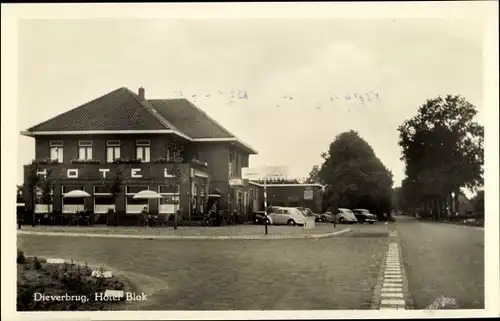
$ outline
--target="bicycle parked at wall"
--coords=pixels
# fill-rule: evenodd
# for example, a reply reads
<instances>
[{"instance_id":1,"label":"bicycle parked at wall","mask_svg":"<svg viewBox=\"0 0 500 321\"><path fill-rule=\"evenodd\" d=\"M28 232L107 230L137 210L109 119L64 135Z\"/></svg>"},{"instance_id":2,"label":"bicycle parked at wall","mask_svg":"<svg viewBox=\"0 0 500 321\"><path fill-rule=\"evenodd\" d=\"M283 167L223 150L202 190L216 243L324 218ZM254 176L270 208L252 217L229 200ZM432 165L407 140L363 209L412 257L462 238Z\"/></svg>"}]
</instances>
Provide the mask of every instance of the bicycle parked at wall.
<instances>
[{"instance_id":1,"label":"bicycle parked at wall","mask_svg":"<svg viewBox=\"0 0 500 321\"><path fill-rule=\"evenodd\" d=\"M209 211L203 215L202 222L203 226L208 227L213 226L215 221L215 212L214 212L211 210Z\"/></svg>"}]
</instances>

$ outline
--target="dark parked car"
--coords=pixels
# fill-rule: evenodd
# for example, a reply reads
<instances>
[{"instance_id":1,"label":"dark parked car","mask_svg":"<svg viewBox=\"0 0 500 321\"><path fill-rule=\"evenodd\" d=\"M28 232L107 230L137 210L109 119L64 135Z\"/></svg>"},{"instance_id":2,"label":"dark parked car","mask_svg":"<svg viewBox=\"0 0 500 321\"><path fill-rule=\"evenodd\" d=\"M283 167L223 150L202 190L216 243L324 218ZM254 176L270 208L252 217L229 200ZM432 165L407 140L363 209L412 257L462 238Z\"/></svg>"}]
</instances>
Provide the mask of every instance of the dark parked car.
<instances>
[{"instance_id":1,"label":"dark parked car","mask_svg":"<svg viewBox=\"0 0 500 321\"><path fill-rule=\"evenodd\" d=\"M330 212L324 212L326 213L319 214L319 221L322 222L333 222L335 219L334 215Z\"/></svg>"},{"instance_id":2,"label":"dark parked car","mask_svg":"<svg viewBox=\"0 0 500 321\"><path fill-rule=\"evenodd\" d=\"M358 219L358 222L361 223L367 222L370 224L374 224L377 220L377 216L369 212L369 210L365 209L353 209L352 211L357 219Z\"/></svg>"},{"instance_id":3,"label":"dark parked car","mask_svg":"<svg viewBox=\"0 0 500 321\"><path fill-rule=\"evenodd\" d=\"M266 212L264 211L258 211L253 213L253 219L252 219L254 224L258 224L263 225L265 224L265 216ZM267 224L270 225L270 221L271 220L267 219L268 220Z\"/></svg>"}]
</instances>

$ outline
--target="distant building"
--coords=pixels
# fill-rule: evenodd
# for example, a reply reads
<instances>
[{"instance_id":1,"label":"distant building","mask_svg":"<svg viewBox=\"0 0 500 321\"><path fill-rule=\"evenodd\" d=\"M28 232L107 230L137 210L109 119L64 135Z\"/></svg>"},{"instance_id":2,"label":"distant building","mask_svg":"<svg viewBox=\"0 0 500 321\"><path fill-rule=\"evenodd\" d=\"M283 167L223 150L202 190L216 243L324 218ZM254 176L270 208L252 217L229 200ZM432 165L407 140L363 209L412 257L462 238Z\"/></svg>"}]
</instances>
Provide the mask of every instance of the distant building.
<instances>
[{"instance_id":1,"label":"distant building","mask_svg":"<svg viewBox=\"0 0 500 321\"><path fill-rule=\"evenodd\" d=\"M323 212L323 185L319 184L314 184L300 183L297 181L290 181L281 180L277 181L272 181L266 184L267 192L267 201L268 205L276 206L303 207L309 207L314 213L319 213ZM258 207L261 211L264 207L264 194L263 181L253 181L249 183L259 188L258 189L259 197L256 199L260 202Z\"/></svg>"}]
</instances>

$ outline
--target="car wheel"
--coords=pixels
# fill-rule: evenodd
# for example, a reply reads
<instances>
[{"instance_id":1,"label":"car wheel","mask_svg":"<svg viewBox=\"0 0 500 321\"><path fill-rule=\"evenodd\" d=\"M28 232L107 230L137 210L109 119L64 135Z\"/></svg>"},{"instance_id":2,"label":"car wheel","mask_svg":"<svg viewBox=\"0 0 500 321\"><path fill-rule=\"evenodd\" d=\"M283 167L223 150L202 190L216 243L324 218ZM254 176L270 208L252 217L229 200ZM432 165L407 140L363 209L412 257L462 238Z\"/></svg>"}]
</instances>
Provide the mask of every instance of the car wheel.
<instances>
[{"instance_id":1,"label":"car wheel","mask_svg":"<svg viewBox=\"0 0 500 321\"><path fill-rule=\"evenodd\" d=\"M345 219L341 217L340 219L339 217L339 222L340 224L344 224L345 223Z\"/></svg>"},{"instance_id":2,"label":"car wheel","mask_svg":"<svg viewBox=\"0 0 500 321\"><path fill-rule=\"evenodd\" d=\"M291 226L295 226L296 224L294 220L293 219L289 219L291 220L288 220L287 225Z\"/></svg>"},{"instance_id":3,"label":"car wheel","mask_svg":"<svg viewBox=\"0 0 500 321\"><path fill-rule=\"evenodd\" d=\"M374 224L374 222L369 222L369 224Z\"/></svg>"},{"instance_id":4,"label":"car wheel","mask_svg":"<svg viewBox=\"0 0 500 321\"><path fill-rule=\"evenodd\" d=\"M271 225L271 223L269 219L265 219L265 222L263 222L267 225Z\"/></svg>"},{"instance_id":5,"label":"car wheel","mask_svg":"<svg viewBox=\"0 0 500 321\"><path fill-rule=\"evenodd\" d=\"M328 219L324 216L323 217L322 216L320 220L322 221L320 222L326 222L327 220Z\"/></svg>"},{"instance_id":6,"label":"car wheel","mask_svg":"<svg viewBox=\"0 0 500 321\"><path fill-rule=\"evenodd\" d=\"M359 221L360 224L363 224L365 222L363 221Z\"/></svg>"}]
</instances>

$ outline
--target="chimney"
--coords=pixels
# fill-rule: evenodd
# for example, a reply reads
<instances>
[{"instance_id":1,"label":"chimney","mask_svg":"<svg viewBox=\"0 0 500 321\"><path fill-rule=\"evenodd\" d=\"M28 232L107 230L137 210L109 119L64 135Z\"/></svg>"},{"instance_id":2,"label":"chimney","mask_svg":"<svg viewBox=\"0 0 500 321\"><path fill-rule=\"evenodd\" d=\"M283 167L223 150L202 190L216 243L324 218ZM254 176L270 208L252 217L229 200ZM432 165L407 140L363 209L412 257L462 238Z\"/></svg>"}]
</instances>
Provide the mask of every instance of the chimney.
<instances>
[{"instance_id":1,"label":"chimney","mask_svg":"<svg viewBox=\"0 0 500 321\"><path fill-rule=\"evenodd\" d=\"M142 87L140 87L138 91L138 95L141 101L144 101L145 99L145 89Z\"/></svg>"}]
</instances>

